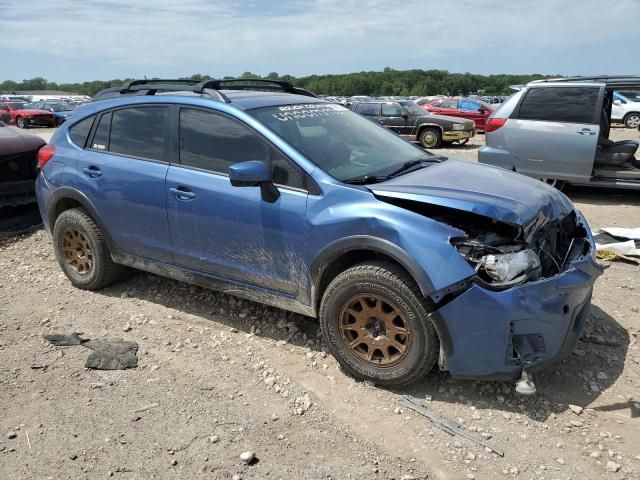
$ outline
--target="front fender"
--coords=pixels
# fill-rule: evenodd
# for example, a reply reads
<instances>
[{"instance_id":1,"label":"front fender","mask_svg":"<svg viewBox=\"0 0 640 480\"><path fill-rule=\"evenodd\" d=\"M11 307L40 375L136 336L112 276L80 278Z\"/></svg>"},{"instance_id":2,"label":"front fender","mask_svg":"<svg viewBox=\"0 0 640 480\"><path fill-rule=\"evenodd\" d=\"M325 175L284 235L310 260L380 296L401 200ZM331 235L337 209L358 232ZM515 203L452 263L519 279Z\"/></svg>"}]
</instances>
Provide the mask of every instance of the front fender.
<instances>
[{"instance_id":1,"label":"front fender","mask_svg":"<svg viewBox=\"0 0 640 480\"><path fill-rule=\"evenodd\" d=\"M458 285L474 275L475 271L450 243L450 239L465 234L459 230L407 209L381 201L369 192L358 193L352 189L339 188L327 188L325 197L317 200L309 196L308 217L313 226L304 254L309 266L311 290L308 294L310 300L315 298L316 288L324 270L332 261L347 252L357 250L371 251L384 254L397 262L411 274L424 296L438 302L449 287Z\"/></svg>"}]
</instances>

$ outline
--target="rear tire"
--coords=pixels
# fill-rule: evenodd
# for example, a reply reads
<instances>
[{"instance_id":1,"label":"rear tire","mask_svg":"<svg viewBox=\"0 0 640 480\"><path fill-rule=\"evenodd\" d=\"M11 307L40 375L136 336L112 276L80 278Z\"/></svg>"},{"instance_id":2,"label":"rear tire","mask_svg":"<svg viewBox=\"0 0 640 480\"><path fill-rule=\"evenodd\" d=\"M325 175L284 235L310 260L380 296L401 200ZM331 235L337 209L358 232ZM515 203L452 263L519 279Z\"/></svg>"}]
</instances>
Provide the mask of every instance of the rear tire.
<instances>
[{"instance_id":1,"label":"rear tire","mask_svg":"<svg viewBox=\"0 0 640 480\"><path fill-rule=\"evenodd\" d=\"M400 387L420 380L434 367L438 352L438 340L422 293L409 274L395 264L386 262L367 262L352 267L339 274L328 286L321 301L319 317L322 334L329 349L347 374L359 380L369 380L383 387Z\"/></svg>"},{"instance_id":2,"label":"rear tire","mask_svg":"<svg viewBox=\"0 0 640 480\"><path fill-rule=\"evenodd\" d=\"M628 114L624 117L624 118L623 122L626 128L640 128L640 113L633 112Z\"/></svg>"},{"instance_id":3,"label":"rear tire","mask_svg":"<svg viewBox=\"0 0 640 480\"><path fill-rule=\"evenodd\" d=\"M98 226L88 213L82 208L74 208L62 212L56 220L53 231L53 243L56 256L62 270L76 288L90 290L99 290L114 282L126 268L113 262L102 234Z\"/></svg>"},{"instance_id":4,"label":"rear tire","mask_svg":"<svg viewBox=\"0 0 640 480\"><path fill-rule=\"evenodd\" d=\"M428 127L430 128L425 128L420 132L419 139L420 144L424 148L440 148L442 144L442 135L439 129Z\"/></svg>"}]
</instances>

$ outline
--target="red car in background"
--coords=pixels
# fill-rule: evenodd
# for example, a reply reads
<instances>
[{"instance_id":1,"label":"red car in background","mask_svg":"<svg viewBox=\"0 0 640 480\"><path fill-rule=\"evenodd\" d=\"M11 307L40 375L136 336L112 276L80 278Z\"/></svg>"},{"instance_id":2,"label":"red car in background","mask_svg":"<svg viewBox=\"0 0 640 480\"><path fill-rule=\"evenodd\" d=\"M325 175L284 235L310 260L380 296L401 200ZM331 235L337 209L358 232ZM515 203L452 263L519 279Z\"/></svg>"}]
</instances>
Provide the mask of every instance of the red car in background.
<instances>
[{"instance_id":1,"label":"red car in background","mask_svg":"<svg viewBox=\"0 0 640 480\"><path fill-rule=\"evenodd\" d=\"M4 115L9 114L12 122L20 128L27 128L31 126L43 126L54 127L56 126L54 116L52 112L32 108L31 104L23 102L0 102L0 110Z\"/></svg>"},{"instance_id":2,"label":"red car in background","mask_svg":"<svg viewBox=\"0 0 640 480\"><path fill-rule=\"evenodd\" d=\"M486 122L493 110L489 104L483 101L469 98L452 97L450 98L443 98L425 102L421 104L421 107L434 114L465 118L474 121L476 130L484 133Z\"/></svg>"}]
</instances>

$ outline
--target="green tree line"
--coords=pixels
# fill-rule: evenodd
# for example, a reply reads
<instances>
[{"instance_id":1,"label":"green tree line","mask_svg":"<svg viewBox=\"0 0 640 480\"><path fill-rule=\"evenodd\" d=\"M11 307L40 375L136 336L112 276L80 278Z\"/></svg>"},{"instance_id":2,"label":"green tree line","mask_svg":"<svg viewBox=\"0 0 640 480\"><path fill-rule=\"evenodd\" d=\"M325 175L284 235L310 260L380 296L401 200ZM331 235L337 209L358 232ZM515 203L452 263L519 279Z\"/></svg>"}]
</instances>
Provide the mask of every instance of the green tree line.
<instances>
[{"instance_id":1,"label":"green tree line","mask_svg":"<svg viewBox=\"0 0 640 480\"><path fill-rule=\"evenodd\" d=\"M388 67L381 71L372 71L343 74L315 75L297 78L290 75L280 75L275 71L264 76L245 71L239 78L259 78L285 80L318 94L346 96L359 95L383 96L390 95L415 95L422 96L442 94L453 95L466 95L478 93L489 95L505 95L511 93L508 85L521 84L546 77L538 74L520 75L501 74L495 75L480 75L469 73L453 73L443 70L395 70ZM102 89L121 85L133 79L128 78L103 81L99 80L79 83L59 83L51 82L41 77L18 81L6 80L0 83L0 91L9 92L29 90L58 90L92 96ZM210 75L196 74L186 78L197 80L211 79ZM223 77L227 79L236 77Z\"/></svg>"}]
</instances>

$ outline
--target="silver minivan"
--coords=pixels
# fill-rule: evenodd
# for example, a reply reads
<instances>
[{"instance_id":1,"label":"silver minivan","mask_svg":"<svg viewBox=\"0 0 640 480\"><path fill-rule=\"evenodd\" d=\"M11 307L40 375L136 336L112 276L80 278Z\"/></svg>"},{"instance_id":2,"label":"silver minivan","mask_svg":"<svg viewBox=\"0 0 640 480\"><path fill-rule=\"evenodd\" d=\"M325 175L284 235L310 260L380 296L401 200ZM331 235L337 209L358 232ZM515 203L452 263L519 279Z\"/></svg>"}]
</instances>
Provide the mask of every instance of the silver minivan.
<instances>
[{"instance_id":1,"label":"silver minivan","mask_svg":"<svg viewBox=\"0 0 640 480\"><path fill-rule=\"evenodd\" d=\"M635 158L639 143L633 140L613 141L609 139L613 92L620 89L640 87L640 77L603 76L599 77L575 77L531 82L512 96L493 113L486 125L486 145L479 150L479 162L501 167L543 180L559 188L568 183L611 187L640 189L640 161Z\"/></svg>"}]
</instances>

